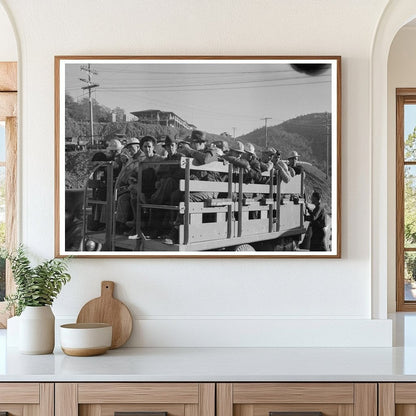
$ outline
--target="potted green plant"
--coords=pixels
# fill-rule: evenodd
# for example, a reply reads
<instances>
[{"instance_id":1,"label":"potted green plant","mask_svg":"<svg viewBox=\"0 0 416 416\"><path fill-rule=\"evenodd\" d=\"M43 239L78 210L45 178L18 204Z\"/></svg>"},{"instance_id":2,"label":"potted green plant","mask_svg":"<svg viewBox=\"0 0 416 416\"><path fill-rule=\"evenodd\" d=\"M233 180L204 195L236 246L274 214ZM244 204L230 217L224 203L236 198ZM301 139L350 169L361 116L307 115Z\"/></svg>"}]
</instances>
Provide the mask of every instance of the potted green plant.
<instances>
[{"instance_id":1,"label":"potted green plant","mask_svg":"<svg viewBox=\"0 0 416 416\"><path fill-rule=\"evenodd\" d=\"M46 260L36 266L32 266L23 246L19 246L15 251L3 253L10 262L11 268L16 286L16 292L5 297L9 310L14 310L14 314L19 316L19 351L27 354L44 354L51 353L54 348L55 319L51 307L53 302L63 287L70 279L68 271L68 258Z\"/></svg>"}]
</instances>

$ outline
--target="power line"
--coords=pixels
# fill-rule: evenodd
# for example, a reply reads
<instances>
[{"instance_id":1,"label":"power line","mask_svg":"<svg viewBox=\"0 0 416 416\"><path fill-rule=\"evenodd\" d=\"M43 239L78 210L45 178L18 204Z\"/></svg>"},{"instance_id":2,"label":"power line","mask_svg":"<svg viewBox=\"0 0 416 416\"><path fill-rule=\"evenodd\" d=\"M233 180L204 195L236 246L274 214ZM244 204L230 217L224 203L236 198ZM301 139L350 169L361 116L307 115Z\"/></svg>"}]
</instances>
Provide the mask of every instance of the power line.
<instances>
[{"instance_id":1,"label":"power line","mask_svg":"<svg viewBox=\"0 0 416 416\"><path fill-rule=\"evenodd\" d=\"M262 85L243 86L237 87L224 87L202 88L173 89L178 87L178 85L172 86L154 86L156 87L141 86L137 87L133 86L127 86L123 87L117 86L113 86L101 87L101 91L128 92L140 91L143 92L189 92L198 91L231 90L245 89L260 88L265 88L282 87L321 84L326 84L332 82L329 80L327 81L308 82L286 83L282 84ZM65 91L71 91L78 90L80 87L66 87ZM217 84L220 85L225 85L223 84ZM157 89L162 88L164 89Z\"/></svg>"},{"instance_id":2,"label":"power line","mask_svg":"<svg viewBox=\"0 0 416 416\"><path fill-rule=\"evenodd\" d=\"M291 83L283 84L263 85L236 87L230 87L208 88L186 89L170 89L160 90L148 89L144 87L140 88L129 88L125 87L119 88L115 87L113 88L103 87L102 90L109 91L127 92L131 91L154 92L184 92L203 91L226 90L236 90L243 89L262 88L283 87L294 86L309 85L330 83L332 81L319 81L317 82Z\"/></svg>"},{"instance_id":3,"label":"power line","mask_svg":"<svg viewBox=\"0 0 416 416\"><path fill-rule=\"evenodd\" d=\"M228 72L230 71L222 72L198 72L176 71L146 71L140 70L136 71L132 70L120 70L122 69L115 70L103 68L100 68L100 73L126 73L139 74L143 73L143 74L178 75L184 76L185 75L236 75L270 73L286 73L290 72L292 73L296 71L292 70L281 70L259 71L236 71Z\"/></svg>"},{"instance_id":4,"label":"power line","mask_svg":"<svg viewBox=\"0 0 416 416\"><path fill-rule=\"evenodd\" d=\"M177 83L169 85L159 85L161 84L153 85L142 85L144 86L136 85L132 87L136 89L141 88L162 89L167 88L171 88L171 87L175 88L182 87L180 88L191 87L214 86L228 85L258 83L281 81L296 80L302 80L310 78L308 77L301 76L299 77L291 77L268 79L241 81L236 80L229 82L202 83L180 84ZM120 87L118 83L117 86L119 88L133 88L129 85L122 87ZM327 76L323 76L318 78L323 78ZM107 86L103 88L108 88ZM316 80L318 77L315 77Z\"/></svg>"}]
</instances>

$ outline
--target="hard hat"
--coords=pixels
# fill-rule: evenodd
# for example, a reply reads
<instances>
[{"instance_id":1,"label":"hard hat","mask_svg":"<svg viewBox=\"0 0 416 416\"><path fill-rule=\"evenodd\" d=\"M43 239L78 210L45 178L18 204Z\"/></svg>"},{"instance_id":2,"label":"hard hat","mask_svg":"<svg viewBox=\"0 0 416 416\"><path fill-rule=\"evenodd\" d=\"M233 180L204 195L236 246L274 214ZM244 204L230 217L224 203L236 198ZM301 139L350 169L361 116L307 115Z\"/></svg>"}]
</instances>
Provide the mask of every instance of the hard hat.
<instances>
[{"instance_id":1,"label":"hard hat","mask_svg":"<svg viewBox=\"0 0 416 416\"><path fill-rule=\"evenodd\" d=\"M232 150L239 153L244 153L244 146L242 142L240 141L234 141L236 142L232 144L230 148L230 150Z\"/></svg>"},{"instance_id":2,"label":"hard hat","mask_svg":"<svg viewBox=\"0 0 416 416\"><path fill-rule=\"evenodd\" d=\"M299 154L295 151L291 151L289 154L288 159L299 157Z\"/></svg>"},{"instance_id":3,"label":"hard hat","mask_svg":"<svg viewBox=\"0 0 416 416\"><path fill-rule=\"evenodd\" d=\"M127 139L127 143L126 143L127 145L134 144L140 144L140 142L138 138L134 137Z\"/></svg>"},{"instance_id":4,"label":"hard hat","mask_svg":"<svg viewBox=\"0 0 416 416\"><path fill-rule=\"evenodd\" d=\"M244 151L247 153L254 155L256 155L255 153L255 149L253 144L249 143L246 143L245 147L244 145Z\"/></svg>"},{"instance_id":5,"label":"hard hat","mask_svg":"<svg viewBox=\"0 0 416 416\"><path fill-rule=\"evenodd\" d=\"M263 148L262 153L266 154L273 155L277 153L276 149L273 147L269 147L264 149Z\"/></svg>"},{"instance_id":6,"label":"hard hat","mask_svg":"<svg viewBox=\"0 0 416 416\"><path fill-rule=\"evenodd\" d=\"M123 146L122 146L121 142L117 139L113 139L111 140L110 140L108 145L107 150L115 150L113 151L121 150Z\"/></svg>"}]
</instances>

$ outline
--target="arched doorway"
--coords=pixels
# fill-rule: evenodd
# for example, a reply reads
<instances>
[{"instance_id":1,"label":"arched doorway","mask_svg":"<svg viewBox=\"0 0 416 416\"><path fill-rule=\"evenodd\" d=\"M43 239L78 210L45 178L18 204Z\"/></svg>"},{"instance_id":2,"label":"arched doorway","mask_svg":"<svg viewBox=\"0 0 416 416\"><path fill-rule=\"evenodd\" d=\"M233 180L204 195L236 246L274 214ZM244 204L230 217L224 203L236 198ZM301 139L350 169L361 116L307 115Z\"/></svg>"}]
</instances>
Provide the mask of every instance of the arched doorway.
<instances>
[{"instance_id":1,"label":"arched doorway","mask_svg":"<svg viewBox=\"0 0 416 416\"><path fill-rule=\"evenodd\" d=\"M413 145L415 140L416 112L416 55L413 51L416 40L416 20L412 20L398 31L391 44L388 62L388 138L387 147L389 176L396 177L395 183L389 184L389 205L396 199L396 213L393 206L389 206L388 234L393 237L388 239L389 253L396 251L396 265L393 261L389 265L389 276L396 276L396 287L389 287L389 310L406 311L416 311L416 226L414 218L416 203L416 192L414 179L416 172L416 166ZM396 172L392 169L396 164ZM396 218L396 228L393 227ZM394 144L393 137L397 137Z\"/></svg>"},{"instance_id":2,"label":"arched doorway","mask_svg":"<svg viewBox=\"0 0 416 416\"><path fill-rule=\"evenodd\" d=\"M389 299L389 311L393 313L392 302L395 292L395 212L395 163L390 151L391 145L391 140L395 141L395 135L391 137L389 126L389 120L395 116L395 106L392 111L389 103L389 93L391 95L388 83L388 63L390 47L396 35L401 28L416 17L416 4L411 0L399 0L388 4L381 18L374 38L371 61L371 110L372 120L371 125L372 147L372 228L371 244L372 264L372 318L386 319L388 310L386 299Z\"/></svg>"}]
</instances>

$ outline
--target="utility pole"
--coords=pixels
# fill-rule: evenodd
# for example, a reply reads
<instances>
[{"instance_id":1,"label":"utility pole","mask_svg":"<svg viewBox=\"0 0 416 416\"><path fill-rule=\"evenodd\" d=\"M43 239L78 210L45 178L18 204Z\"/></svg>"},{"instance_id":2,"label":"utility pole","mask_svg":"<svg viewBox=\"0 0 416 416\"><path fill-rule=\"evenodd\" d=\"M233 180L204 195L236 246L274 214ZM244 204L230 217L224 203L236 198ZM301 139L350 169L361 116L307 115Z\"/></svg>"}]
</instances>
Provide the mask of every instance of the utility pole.
<instances>
[{"instance_id":1,"label":"utility pole","mask_svg":"<svg viewBox=\"0 0 416 416\"><path fill-rule=\"evenodd\" d=\"M88 84L80 88L87 91L88 89L89 95L90 117L90 128L91 140L91 144L94 144L94 140L93 117L93 112L92 93L92 89L100 86L99 85L99 84L94 83L92 79L92 75L96 75L99 73L91 68L89 63L88 65L81 65L80 69L83 71L87 72L88 76L88 79L80 78L79 79L79 80Z\"/></svg>"},{"instance_id":2,"label":"utility pole","mask_svg":"<svg viewBox=\"0 0 416 416\"><path fill-rule=\"evenodd\" d=\"M263 117L265 118L261 118L260 120L264 120L265 122L265 146L267 149L268 143L268 138L267 121L273 118L269 117Z\"/></svg>"},{"instance_id":3,"label":"utility pole","mask_svg":"<svg viewBox=\"0 0 416 416\"><path fill-rule=\"evenodd\" d=\"M235 137L236 127L232 127L233 131L233 137L234 141L235 139L236 135Z\"/></svg>"}]
</instances>

